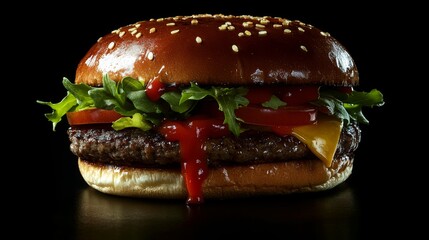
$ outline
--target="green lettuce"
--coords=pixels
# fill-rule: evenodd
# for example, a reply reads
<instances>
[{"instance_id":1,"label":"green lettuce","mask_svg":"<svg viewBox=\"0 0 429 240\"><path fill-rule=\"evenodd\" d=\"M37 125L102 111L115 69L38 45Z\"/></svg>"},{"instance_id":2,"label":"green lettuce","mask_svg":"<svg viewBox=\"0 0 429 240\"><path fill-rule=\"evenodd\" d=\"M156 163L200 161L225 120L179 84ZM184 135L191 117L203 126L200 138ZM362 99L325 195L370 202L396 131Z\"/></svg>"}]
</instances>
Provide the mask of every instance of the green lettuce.
<instances>
[{"instance_id":1,"label":"green lettuce","mask_svg":"<svg viewBox=\"0 0 429 240\"><path fill-rule=\"evenodd\" d=\"M45 114L46 118L52 122L54 132L57 125L67 112L82 110L90 108L98 108L102 109L113 110L125 116L113 123L112 127L116 129L123 129L129 127L137 127L145 131L159 124L164 118L181 119L188 117L192 110L200 100L207 98L212 98L218 103L219 109L224 113L225 117L224 123L228 125L230 131L238 136L242 131L234 112L238 107L248 105L248 100L244 97L247 92L246 88L230 88L213 86L209 88L201 88L197 84L193 83L176 91L166 92L161 96L161 101L151 101L147 96L145 90L145 84L135 79L128 77L119 82L112 81L106 74L102 78L103 83L103 87L92 87L85 84L74 84L66 78L63 78L63 85L67 91L67 96L59 102L55 103L37 100L38 103L50 106L53 112Z\"/></svg>"},{"instance_id":2,"label":"green lettuce","mask_svg":"<svg viewBox=\"0 0 429 240\"><path fill-rule=\"evenodd\" d=\"M322 107L327 110L327 114L332 115L342 120L346 124L350 123L350 121L354 121L365 124L369 124L368 119L364 115L362 111L363 107L372 107L385 105L384 104L383 94L377 89L372 89L370 92L358 91L353 90L351 93L345 93L334 89L324 88L320 88L320 96L318 100L311 102L315 106Z\"/></svg>"},{"instance_id":3,"label":"green lettuce","mask_svg":"<svg viewBox=\"0 0 429 240\"><path fill-rule=\"evenodd\" d=\"M44 115L52 123L54 132L57 125L68 112L83 110L93 108L113 110L124 116L111 124L117 130L132 127L146 131L158 125L165 119L187 119L200 101L204 99L210 99L218 103L218 109L224 113L224 122L232 133L237 136L245 130L241 125L242 120L235 115L235 110L249 104L249 100L245 97L248 91L247 87L201 86L192 82L186 86L180 86L176 90L163 93L159 101L151 101L146 94L146 87L145 83L131 77L127 77L118 82L112 80L105 74L102 79L103 87L94 87L84 84L74 84L64 77L62 82L68 94L59 102L55 103L37 100L37 103L49 106L53 111ZM365 107L383 106L384 102L382 93L375 89L368 92L353 91L349 93L345 93L332 88L320 87L320 97L311 103L325 113L339 118L346 124L355 121L366 124L370 123L361 110ZM276 109L288 105L274 94L269 101L262 103L261 107Z\"/></svg>"},{"instance_id":4,"label":"green lettuce","mask_svg":"<svg viewBox=\"0 0 429 240\"><path fill-rule=\"evenodd\" d=\"M185 103L189 101L196 101L201 100L207 97L211 97L215 99L219 106L219 110L223 112L225 117L224 122L226 124L228 124L229 129L234 135L238 136L242 131L237 121L238 120L235 114L235 110L242 106L246 106L249 102L247 98L243 97L247 94L247 89L243 87L234 88L216 87L213 86L207 89L199 87L196 83L191 83L190 87L182 91L182 95L180 99L179 104Z\"/></svg>"}]
</instances>

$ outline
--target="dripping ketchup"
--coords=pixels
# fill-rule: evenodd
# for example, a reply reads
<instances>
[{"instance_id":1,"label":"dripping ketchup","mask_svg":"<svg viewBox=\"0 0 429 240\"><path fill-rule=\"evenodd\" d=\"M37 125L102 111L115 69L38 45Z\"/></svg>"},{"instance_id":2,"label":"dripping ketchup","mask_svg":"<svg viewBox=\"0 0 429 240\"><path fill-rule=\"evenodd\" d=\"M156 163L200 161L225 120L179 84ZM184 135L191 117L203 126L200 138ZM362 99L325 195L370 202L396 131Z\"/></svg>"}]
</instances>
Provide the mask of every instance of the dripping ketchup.
<instances>
[{"instance_id":1,"label":"dripping ketchup","mask_svg":"<svg viewBox=\"0 0 429 240\"><path fill-rule=\"evenodd\" d=\"M196 204L204 202L203 195L202 186L208 174L207 163L207 156L204 148L204 144L207 139L225 136L230 134L227 125L223 124L223 119L213 118L203 115L198 115L190 118L185 121L165 121L160 127L160 131L168 141L178 141L179 143L182 162L181 163L182 174L184 178L188 194L187 204Z\"/></svg>"}]
</instances>

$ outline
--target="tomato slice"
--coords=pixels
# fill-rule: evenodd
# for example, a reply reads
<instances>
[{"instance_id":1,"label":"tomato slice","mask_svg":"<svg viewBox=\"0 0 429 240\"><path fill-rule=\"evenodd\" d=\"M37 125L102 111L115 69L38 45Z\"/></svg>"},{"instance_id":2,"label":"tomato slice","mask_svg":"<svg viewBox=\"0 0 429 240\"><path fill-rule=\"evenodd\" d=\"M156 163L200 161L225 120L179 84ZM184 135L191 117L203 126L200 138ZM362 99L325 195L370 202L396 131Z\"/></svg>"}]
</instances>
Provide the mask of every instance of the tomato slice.
<instances>
[{"instance_id":1,"label":"tomato slice","mask_svg":"<svg viewBox=\"0 0 429 240\"><path fill-rule=\"evenodd\" d=\"M287 103L288 106L297 105L301 105L317 99L319 98L319 86L316 86L311 85L307 86L289 86L284 88L280 88L277 92L277 94L281 100L282 100Z\"/></svg>"},{"instance_id":2,"label":"tomato slice","mask_svg":"<svg viewBox=\"0 0 429 240\"><path fill-rule=\"evenodd\" d=\"M306 125L314 123L316 121L317 113L317 109L313 107L308 105L292 106L287 106L276 109L267 108L253 105L248 105L240 108L235 111L236 116L243 120L245 123L250 124L264 126L291 126Z\"/></svg>"},{"instance_id":3,"label":"tomato slice","mask_svg":"<svg viewBox=\"0 0 429 240\"><path fill-rule=\"evenodd\" d=\"M245 97L248 99L251 104L261 104L270 100L273 94L273 88L271 87L260 87L258 88L254 87L250 87Z\"/></svg>"},{"instance_id":4,"label":"tomato slice","mask_svg":"<svg viewBox=\"0 0 429 240\"><path fill-rule=\"evenodd\" d=\"M79 111L73 112L68 112L67 114L67 118L69 125L73 126L75 125L96 124L107 123L111 123L122 117L122 115L118 113L113 110L95 109L88 109L86 110Z\"/></svg>"},{"instance_id":5,"label":"tomato slice","mask_svg":"<svg viewBox=\"0 0 429 240\"><path fill-rule=\"evenodd\" d=\"M305 104L311 101L318 99L319 95L319 86L313 85L300 85L298 86L270 86L250 87L246 97L251 104L261 104L270 100L273 95L277 96L279 98L283 101L287 103L288 106Z\"/></svg>"}]
</instances>

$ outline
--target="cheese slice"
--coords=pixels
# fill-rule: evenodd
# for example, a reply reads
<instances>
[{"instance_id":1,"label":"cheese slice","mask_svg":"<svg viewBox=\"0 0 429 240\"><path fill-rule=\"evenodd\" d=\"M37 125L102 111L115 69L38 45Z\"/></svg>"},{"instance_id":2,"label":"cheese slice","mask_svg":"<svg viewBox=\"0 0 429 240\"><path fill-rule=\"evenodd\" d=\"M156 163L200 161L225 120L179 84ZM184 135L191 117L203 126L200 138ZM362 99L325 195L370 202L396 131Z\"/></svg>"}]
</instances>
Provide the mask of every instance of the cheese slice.
<instances>
[{"instance_id":1,"label":"cheese slice","mask_svg":"<svg viewBox=\"0 0 429 240\"><path fill-rule=\"evenodd\" d=\"M309 149L319 158L320 158L327 167L331 166L333 159L339 140L341 131L343 126L342 122L336 118L327 116L321 116L319 115L316 123L315 124L296 127L292 129L292 134L308 146Z\"/></svg>"}]
</instances>

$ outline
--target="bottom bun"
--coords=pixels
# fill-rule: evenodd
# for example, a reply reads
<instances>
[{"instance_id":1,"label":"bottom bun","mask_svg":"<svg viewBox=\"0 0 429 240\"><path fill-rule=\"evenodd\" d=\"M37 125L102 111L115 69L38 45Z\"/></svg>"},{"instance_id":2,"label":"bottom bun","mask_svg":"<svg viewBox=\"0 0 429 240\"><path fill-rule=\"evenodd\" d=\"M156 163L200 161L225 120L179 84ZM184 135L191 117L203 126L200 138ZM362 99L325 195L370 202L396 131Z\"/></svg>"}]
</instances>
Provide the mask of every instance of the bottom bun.
<instances>
[{"instance_id":1,"label":"bottom bun","mask_svg":"<svg viewBox=\"0 0 429 240\"><path fill-rule=\"evenodd\" d=\"M226 166L213 169L209 169L208 176L203 185L203 193L205 198L224 198L243 197L259 195L278 195L296 192L312 192L330 189L345 181L351 174L353 166L353 157L344 155L334 160L331 167L327 167L319 160L306 160L239 166ZM103 193L121 196L152 198L179 199L187 197L187 190L180 169L148 169L95 164L79 159L78 164L82 176L89 186Z\"/></svg>"}]
</instances>

